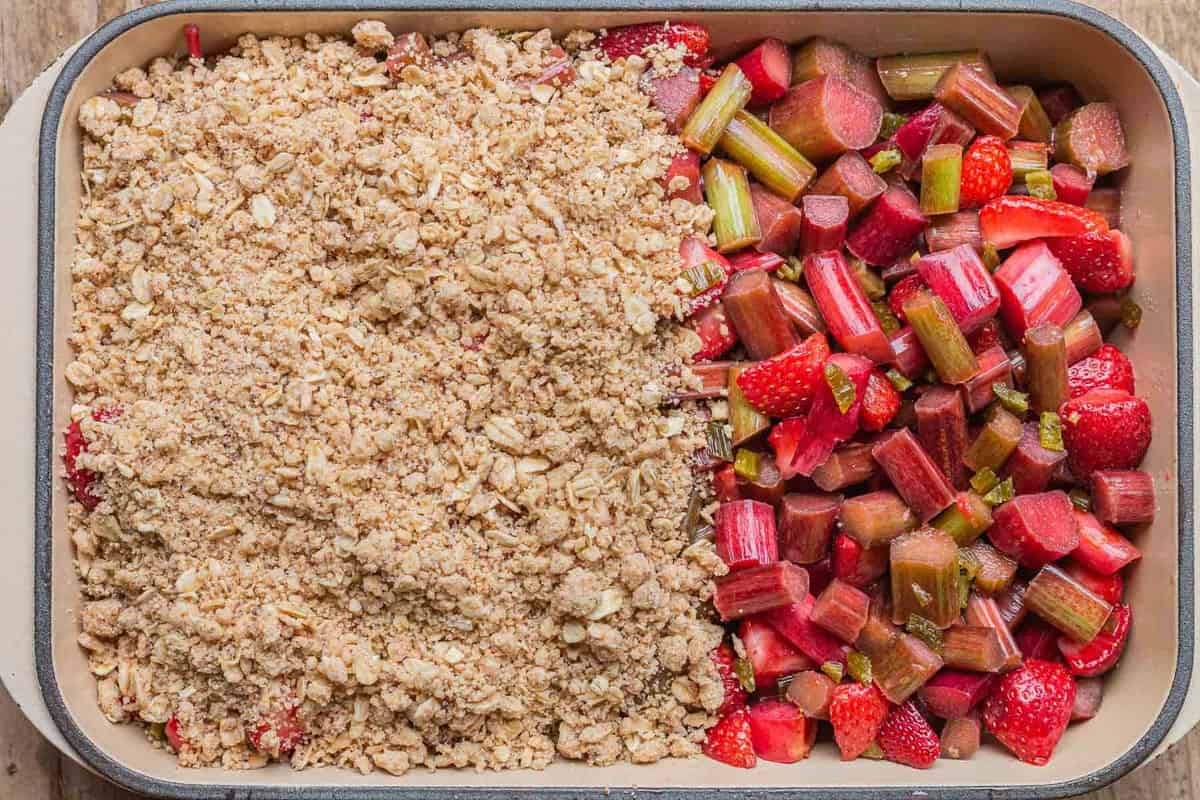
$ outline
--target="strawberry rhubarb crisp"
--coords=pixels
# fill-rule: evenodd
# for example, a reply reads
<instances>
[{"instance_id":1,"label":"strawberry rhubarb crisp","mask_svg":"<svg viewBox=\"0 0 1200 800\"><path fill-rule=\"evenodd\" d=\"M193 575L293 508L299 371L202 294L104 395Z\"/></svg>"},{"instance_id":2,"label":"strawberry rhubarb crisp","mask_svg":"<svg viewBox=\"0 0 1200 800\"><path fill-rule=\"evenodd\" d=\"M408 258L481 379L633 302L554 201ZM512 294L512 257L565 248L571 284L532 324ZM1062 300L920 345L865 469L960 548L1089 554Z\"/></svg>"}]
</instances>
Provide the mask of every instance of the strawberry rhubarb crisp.
<instances>
[{"instance_id":1,"label":"strawberry rhubarb crisp","mask_svg":"<svg viewBox=\"0 0 1200 800\"><path fill-rule=\"evenodd\" d=\"M205 58L190 28L191 56L128 70L82 106L84 192L73 266L73 359L64 369L75 396L64 454L72 497L68 514L83 594L80 639L98 681L98 704L112 723L140 723L186 765L260 766L273 759L402 773L416 766L542 767L558 755L599 764L697 754L725 694L710 654L723 635L702 604L724 567L707 541L693 546L682 526L704 423L665 399L682 391L697 337L670 321L684 311L678 282L680 242L710 228L709 207L667 197L669 164L684 150L642 88L645 70L679 71L686 47L667 43L613 61L583 32L556 43L547 32L469 31L433 41L363 21L350 37L240 38L228 53Z\"/></svg>"}]
</instances>

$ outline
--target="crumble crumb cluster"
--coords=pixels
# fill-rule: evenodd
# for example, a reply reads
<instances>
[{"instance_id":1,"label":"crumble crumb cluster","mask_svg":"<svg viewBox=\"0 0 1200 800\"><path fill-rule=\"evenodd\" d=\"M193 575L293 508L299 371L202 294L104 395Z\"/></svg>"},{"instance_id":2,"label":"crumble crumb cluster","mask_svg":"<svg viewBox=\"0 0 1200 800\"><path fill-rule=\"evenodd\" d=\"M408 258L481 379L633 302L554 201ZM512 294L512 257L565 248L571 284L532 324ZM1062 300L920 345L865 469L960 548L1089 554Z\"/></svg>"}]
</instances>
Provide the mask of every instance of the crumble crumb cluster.
<instances>
[{"instance_id":1,"label":"crumble crumb cluster","mask_svg":"<svg viewBox=\"0 0 1200 800\"><path fill-rule=\"evenodd\" d=\"M576 77L561 87L537 79L565 54L546 31L509 34L477 29L431 42L431 59L397 68L375 56L395 39L380 22L363 22L346 38L241 38L229 53L203 61L160 60L117 76L114 89L82 104L84 194L72 273L74 418L87 442L76 467L96 473L94 511L72 501L68 518L84 592L80 639L97 679L99 707L114 724L141 720L156 741L165 733L186 766L260 767L273 757L400 774L416 766L542 767L558 755L599 764L694 755L724 695L709 655L723 634L702 609L722 565L707 543L689 547L680 526L702 423L663 400L680 388L679 366L699 343L675 325L680 240L709 228L708 208L665 198L661 180L679 145L639 88L643 59L608 64L585 49L590 33L565 38Z\"/></svg>"}]
</instances>

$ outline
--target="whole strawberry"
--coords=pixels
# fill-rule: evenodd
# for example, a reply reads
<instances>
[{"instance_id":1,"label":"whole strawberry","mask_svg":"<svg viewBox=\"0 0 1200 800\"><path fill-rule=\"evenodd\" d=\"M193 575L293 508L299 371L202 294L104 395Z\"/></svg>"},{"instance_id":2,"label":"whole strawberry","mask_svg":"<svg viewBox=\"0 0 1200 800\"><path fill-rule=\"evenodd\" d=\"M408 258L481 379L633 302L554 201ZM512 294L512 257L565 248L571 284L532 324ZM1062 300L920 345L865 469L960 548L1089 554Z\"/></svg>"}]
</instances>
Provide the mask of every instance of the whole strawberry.
<instances>
[{"instance_id":1,"label":"whole strawberry","mask_svg":"<svg viewBox=\"0 0 1200 800\"><path fill-rule=\"evenodd\" d=\"M1046 238L1046 243L1051 252L1058 258L1079 288L1086 291L1100 293L1112 293L1128 287L1134 282L1134 272L1131 241L1122 232L1114 230L1084 233L1076 236Z\"/></svg>"},{"instance_id":2,"label":"whole strawberry","mask_svg":"<svg viewBox=\"0 0 1200 800\"><path fill-rule=\"evenodd\" d=\"M734 668L736 656L731 647L726 643L722 643L709 654L718 670L724 689L724 699L716 713L718 717L723 717L733 711L744 708L746 704L747 694L735 672Z\"/></svg>"},{"instance_id":3,"label":"whole strawberry","mask_svg":"<svg viewBox=\"0 0 1200 800\"><path fill-rule=\"evenodd\" d=\"M738 336L726 313L724 306L719 301L713 305L698 312L688 319L686 324L698 335L701 341L701 349L694 354L693 359L697 361L711 360L724 354L738 343Z\"/></svg>"},{"instance_id":4,"label":"whole strawberry","mask_svg":"<svg viewBox=\"0 0 1200 800\"><path fill-rule=\"evenodd\" d=\"M1013 176L1011 159L1003 140L996 136L987 135L976 138L963 156L961 174L960 208L969 208L981 206L990 200L1005 194L1011 185Z\"/></svg>"},{"instance_id":5,"label":"whole strawberry","mask_svg":"<svg viewBox=\"0 0 1200 800\"><path fill-rule=\"evenodd\" d=\"M879 369L873 369L870 374L864 394L860 419L860 425L864 431L882 431L895 416L902 404L901 395Z\"/></svg>"},{"instance_id":6,"label":"whole strawberry","mask_svg":"<svg viewBox=\"0 0 1200 800\"><path fill-rule=\"evenodd\" d=\"M712 728L708 729L702 751L711 758L735 767L750 769L754 767L757 761L752 742L752 735L748 711L743 707L724 716Z\"/></svg>"},{"instance_id":7,"label":"whole strawberry","mask_svg":"<svg viewBox=\"0 0 1200 800\"><path fill-rule=\"evenodd\" d=\"M756 363L739 374L736 381L747 401L758 410L773 417L783 417L806 411L816 390L823 380L823 368L830 354L828 343L823 333L815 333L800 343L777 355Z\"/></svg>"},{"instance_id":8,"label":"whole strawberry","mask_svg":"<svg viewBox=\"0 0 1200 800\"><path fill-rule=\"evenodd\" d=\"M656 45L669 46L682 45L686 53L683 61L689 66L704 68L712 62L708 52L710 40L709 30L700 24L687 22L654 22L635 24L609 29L597 39L596 45L613 61L636 54L643 55L647 49Z\"/></svg>"},{"instance_id":9,"label":"whole strawberry","mask_svg":"<svg viewBox=\"0 0 1200 800\"><path fill-rule=\"evenodd\" d=\"M1095 389L1115 389L1122 390L1131 394L1135 394L1135 381L1133 368L1131 362L1121 351L1111 344L1104 344L1101 348L1091 355L1069 366L1068 371L1069 397L1073 398L1081 396Z\"/></svg>"},{"instance_id":10,"label":"whole strawberry","mask_svg":"<svg viewBox=\"0 0 1200 800\"><path fill-rule=\"evenodd\" d=\"M881 727L878 736L878 742L887 760L921 769L929 768L938 758L941 748L939 738L911 700L890 710Z\"/></svg>"},{"instance_id":11,"label":"whole strawberry","mask_svg":"<svg viewBox=\"0 0 1200 800\"><path fill-rule=\"evenodd\" d=\"M1145 400L1118 389L1095 389L1062 404L1059 413L1062 422L1064 443L1068 454L1068 466L1075 477L1086 482L1096 470L1115 469L1134 469L1142 462L1151 441L1151 414Z\"/></svg>"},{"instance_id":12,"label":"whole strawberry","mask_svg":"<svg viewBox=\"0 0 1200 800\"><path fill-rule=\"evenodd\" d=\"M913 274L902 279L893 286L888 296L888 304L891 310L902 323L908 322L903 310L904 301L927 288L925 283L919 275Z\"/></svg>"},{"instance_id":13,"label":"whole strawberry","mask_svg":"<svg viewBox=\"0 0 1200 800\"><path fill-rule=\"evenodd\" d=\"M1029 658L1019 669L1004 675L984 704L983 717L988 730L1020 760L1039 766L1047 763L1069 722L1076 691L1074 679L1061 664Z\"/></svg>"},{"instance_id":14,"label":"whole strawberry","mask_svg":"<svg viewBox=\"0 0 1200 800\"><path fill-rule=\"evenodd\" d=\"M880 691L873 685L865 685L856 682L840 684L834 688L829 713L830 721L833 727L835 740L841 753L842 760L854 760L867 750L875 740L888 713L888 703Z\"/></svg>"}]
</instances>

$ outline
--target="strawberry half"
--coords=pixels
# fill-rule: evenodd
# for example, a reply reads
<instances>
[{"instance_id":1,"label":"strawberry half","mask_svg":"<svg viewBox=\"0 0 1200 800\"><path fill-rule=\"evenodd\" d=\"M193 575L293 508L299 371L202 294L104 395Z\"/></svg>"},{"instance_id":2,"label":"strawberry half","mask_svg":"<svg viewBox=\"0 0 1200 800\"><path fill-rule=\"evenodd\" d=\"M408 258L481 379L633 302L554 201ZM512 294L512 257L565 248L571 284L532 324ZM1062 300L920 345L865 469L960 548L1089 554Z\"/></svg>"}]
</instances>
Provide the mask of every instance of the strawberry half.
<instances>
[{"instance_id":1,"label":"strawberry half","mask_svg":"<svg viewBox=\"0 0 1200 800\"><path fill-rule=\"evenodd\" d=\"M834 733L834 737L841 753L842 760L852 760L857 758L870 747L878 735L888 713L888 703L880 691L873 685L865 685L856 682L840 684L834 688L829 714Z\"/></svg>"},{"instance_id":2,"label":"strawberry half","mask_svg":"<svg viewBox=\"0 0 1200 800\"><path fill-rule=\"evenodd\" d=\"M1066 573L1090 590L1111 604L1115 605L1120 602L1123 596L1123 579L1119 572L1108 575L1103 575L1088 568L1073 559L1069 559L1064 562L1063 567Z\"/></svg>"},{"instance_id":3,"label":"strawberry half","mask_svg":"<svg viewBox=\"0 0 1200 800\"><path fill-rule=\"evenodd\" d=\"M184 744L184 740L181 733L181 727L177 716L173 714L164 725L164 734L171 749L176 753L180 753Z\"/></svg>"},{"instance_id":4,"label":"strawberry half","mask_svg":"<svg viewBox=\"0 0 1200 800\"><path fill-rule=\"evenodd\" d=\"M1095 389L1112 389L1125 391L1131 394L1135 394L1135 379L1132 363L1121 351L1111 344L1105 344L1093 354L1069 366L1068 371L1069 397L1073 398L1081 396Z\"/></svg>"},{"instance_id":5,"label":"strawberry half","mask_svg":"<svg viewBox=\"0 0 1200 800\"><path fill-rule=\"evenodd\" d=\"M1127 604L1121 604L1114 607L1109 618L1102 629L1090 642L1084 643L1075 642L1066 637L1058 637L1058 647L1064 657L1067 668L1073 675L1081 677L1095 677L1105 674L1114 667L1124 651L1132 623L1131 607Z\"/></svg>"},{"instance_id":6,"label":"strawberry half","mask_svg":"<svg viewBox=\"0 0 1200 800\"><path fill-rule=\"evenodd\" d=\"M1011 158L1004 141L997 136L990 135L977 137L963 156L960 189L960 208L976 208L1005 194L1011 185L1013 176Z\"/></svg>"},{"instance_id":7,"label":"strawberry half","mask_svg":"<svg viewBox=\"0 0 1200 800\"><path fill-rule=\"evenodd\" d=\"M785 481L799 474L797 470L792 467L792 463L801 444L808 440L808 429L807 420L803 417L791 417L780 421L772 429L768 437L768 441L775 453L776 465Z\"/></svg>"},{"instance_id":8,"label":"strawberry half","mask_svg":"<svg viewBox=\"0 0 1200 800\"><path fill-rule=\"evenodd\" d=\"M1039 766L1047 763L1070 720L1076 692L1074 680L1068 671L1060 664L1030 658L1021 668L1003 676L983 706L983 717L988 730L1020 760Z\"/></svg>"},{"instance_id":9,"label":"strawberry half","mask_svg":"<svg viewBox=\"0 0 1200 800\"><path fill-rule=\"evenodd\" d=\"M815 740L818 721L807 719L797 706L786 700L764 700L751 707L748 715L754 754L765 760L780 763L794 763L807 757Z\"/></svg>"},{"instance_id":10,"label":"strawberry half","mask_svg":"<svg viewBox=\"0 0 1200 800\"><path fill-rule=\"evenodd\" d=\"M1089 292L1102 293L1117 292L1130 286L1134 280L1134 269L1132 255L1132 245L1128 237L1118 230L1106 230L1059 238L1047 238L1046 243L1050 250L1061 262L1079 288Z\"/></svg>"},{"instance_id":11,"label":"strawberry half","mask_svg":"<svg viewBox=\"0 0 1200 800\"><path fill-rule=\"evenodd\" d=\"M889 307L899 320L906 325L907 319L903 310L903 303L908 299L926 289L926 284L919 275L913 274L902 279L893 286L888 296L888 303Z\"/></svg>"},{"instance_id":12,"label":"strawberry half","mask_svg":"<svg viewBox=\"0 0 1200 800\"><path fill-rule=\"evenodd\" d=\"M596 45L612 61L635 54L642 55L650 46L661 45L667 47L682 45L686 52L684 61L688 66L704 68L712 62L708 55L710 36L708 29L698 23L684 22L655 22L629 25L606 30L597 40Z\"/></svg>"},{"instance_id":13,"label":"strawberry half","mask_svg":"<svg viewBox=\"0 0 1200 800\"><path fill-rule=\"evenodd\" d=\"M749 715L745 708L739 708L720 719L706 734L706 739L702 747L702 752L713 759L732 766L747 769L755 767L757 762L753 746Z\"/></svg>"},{"instance_id":14,"label":"strawberry half","mask_svg":"<svg viewBox=\"0 0 1200 800\"><path fill-rule=\"evenodd\" d=\"M748 402L758 410L773 417L783 417L806 411L823 379L823 368L831 353L825 335L816 332L800 343L777 355L756 363L738 374L737 382Z\"/></svg>"},{"instance_id":15,"label":"strawberry half","mask_svg":"<svg viewBox=\"0 0 1200 800\"><path fill-rule=\"evenodd\" d=\"M701 338L701 349L692 356L697 361L705 361L715 359L732 349L738 343L738 336L721 303L719 302L700 311L688 319L686 324Z\"/></svg>"},{"instance_id":16,"label":"strawberry half","mask_svg":"<svg viewBox=\"0 0 1200 800\"><path fill-rule=\"evenodd\" d=\"M746 703L747 693L742 686L734 670L736 656L729 644L723 642L709 654L716 666L724 688L724 700L716 712L717 716L722 717L736 710L743 709Z\"/></svg>"},{"instance_id":17,"label":"strawberry half","mask_svg":"<svg viewBox=\"0 0 1200 800\"><path fill-rule=\"evenodd\" d=\"M864 431L882 431L898 412L902 403L901 395L879 369L873 369L869 375L864 394L860 419L860 425Z\"/></svg>"},{"instance_id":18,"label":"strawberry half","mask_svg":"<svg viewBox=\"0 0 1200 800\"><path fill-rule=\"evenodd\" d=\"M1064 443L1068 453L1068 464L1073 475L1086 482L1094 471L1112 469L1135 469L1141 462L1150 444L1152 435L1150 411L1145 401L1122 390L1096 389L1062 404L1059 412L1062 422Z\"/></svg>"},{"instance_id":19,"label":"strawberry half","mask_svg":"<svg viewBox=\"0 0 1200 800\"><path fill-rule=\"evenodd\" d=\"M1108 227L1104 217L1091 209L1054 201L1025 196L1004 195L987 203L980 211L980 227L982 239L1000 249L1006 249L1022 242L1038 238L1075 236L1092 232L1106 232Z\"/></svg>"},{"instance_id":20,"label":"strawberry half","mask_svg":"<svg viewBox=\"0 0 1200 800\"><path fill-rule=\"evenodd\" d=\"M878 742L887 760L920 769L930 768L940 755L941 745L938 736L911 700L892 708L883 722L878 735Z\"/></svg>"}]
</instances>

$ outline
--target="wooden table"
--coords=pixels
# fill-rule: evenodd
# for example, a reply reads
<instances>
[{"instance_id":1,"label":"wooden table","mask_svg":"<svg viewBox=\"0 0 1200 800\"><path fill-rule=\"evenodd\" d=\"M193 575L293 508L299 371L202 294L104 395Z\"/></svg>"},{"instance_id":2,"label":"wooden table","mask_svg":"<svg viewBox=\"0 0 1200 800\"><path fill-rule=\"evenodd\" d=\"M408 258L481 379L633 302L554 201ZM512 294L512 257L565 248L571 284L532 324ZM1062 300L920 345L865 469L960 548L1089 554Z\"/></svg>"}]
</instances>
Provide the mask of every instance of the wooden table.
<instances>
[{"instance_id":1,"label":"wooden table","mask_svg":"<svg viewBox=\"0 0 1200 800\"><path fill-rule=\"evenodd\" d=\"M0 0L0 109L0 120L13 100L59 53L113 16L149 3L137 0ZM0 687L0 799L19 798L26 800L137 800L133 795L115 788L59 755L26 721L4 691ZM1084 0L1128 23L1164 49L1195 74L1200 75L1200 0ZM1189 800L1200 797L1200 728L1153 763L1104 790L1084 796L1089 800Z\"/></svg>"}]
</instances>

